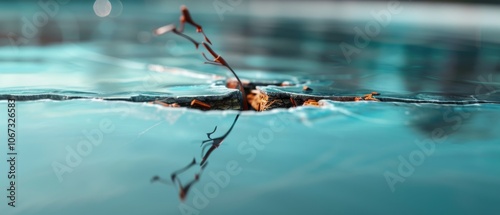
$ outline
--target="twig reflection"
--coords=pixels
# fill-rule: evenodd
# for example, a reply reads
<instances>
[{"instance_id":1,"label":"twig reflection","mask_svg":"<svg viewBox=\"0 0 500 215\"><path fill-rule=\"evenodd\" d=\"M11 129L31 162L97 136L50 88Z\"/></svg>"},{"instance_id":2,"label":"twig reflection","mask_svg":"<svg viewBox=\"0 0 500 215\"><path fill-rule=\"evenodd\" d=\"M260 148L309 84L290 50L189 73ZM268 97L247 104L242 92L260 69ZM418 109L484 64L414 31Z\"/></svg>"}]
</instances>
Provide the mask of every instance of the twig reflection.
<instances>
[{"instance_id":1,"label":"twig reflection","mask_svg":"<svg viewBox=\"0 0 500 215\"><path fill-rule=\"evenodd\" d=\"M237 114L230 128L220 137L212 138L211 135L215 133L217 129L217 125L212 132L207 133L208 140L204 140L201 145L202 149L201 158L202 159L199 165L200 169L194 176L192 180L185 184L183 184L178 176L184 172L190 169L198 164L195 158L186 166L171 173L170 176L170 181L160 177L156 175L152 177L151 182L152 183L156 182L168 185L172 185L178 187L180 200L184 201L190 189L195 183L199 181L201 175L208 164L208 159L214 150L218 148L229 134L230 134L239 118L240 114ZM206 147L210 147L206 153L205 154Z\"/></svg>"}]
</instances>

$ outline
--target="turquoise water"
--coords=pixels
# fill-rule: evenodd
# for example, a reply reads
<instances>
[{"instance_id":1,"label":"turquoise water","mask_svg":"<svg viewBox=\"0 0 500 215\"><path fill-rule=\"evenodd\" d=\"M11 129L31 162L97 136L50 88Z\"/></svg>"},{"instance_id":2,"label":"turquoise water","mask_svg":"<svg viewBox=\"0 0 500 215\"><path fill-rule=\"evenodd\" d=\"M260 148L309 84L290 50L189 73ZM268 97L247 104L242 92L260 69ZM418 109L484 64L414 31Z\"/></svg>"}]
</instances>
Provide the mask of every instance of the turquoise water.
<instances>
[{"instance_id":1,"label":"turquoise water","mask_svg":"<svg viewBox=\"0 0 500 215\"><path fill-rule=\"evenodd\" d=\"M178 20L177 11L160 12L152 7L125 8L121 16L111 19L96 19L90 10L79 10L78 4L61 12L55 22L47 25L42 35L27 46L12 47L8 40L0 38L0 114L7 112L7 98L16 96L18 154L17 206L13 209L1 200L0 209L4 214L258 214L499 214L500 164L500 46L497 29L483 27L479 36L469 34L478 30L458 25L441 27L394 22L348 62L339 47L342 42L352 43L354 26L364 26L366 21L341 20L315 19L265 18L233 14L222 22L217 15L200 9L199 18L218 52L223 55L243 79L260 82L289 82L299 85L285 88L267 87L267 91L301 93L302 85L311 86L314 95L362 95L376 90L387 100L383 102L340 102L322 101L323 107L303 107L262 112L212 111L205 112L183 108L166 108L144 102L162 96L224 95L236 91L224 87L225 81L232 76L223 68L204 65L200 53L187 42L172 35L153 37L148 32L170 20ZM220 147L213 151L202 173L198 164L177 175L184 186L199 173L200 180L191 187L184 202L180 200L178 184L171 184L171 174L189 164L195 158L199 164L203 155L202 141L218 126L212 137L220 137L228 130L235 125ZM154 175L166 179L167 183L150 183ZM14 20L19 15L4 13L6 17ZM1 170L9 168L7 162L0 162ZM2 30L17 31L12 24ZM7 130L7 124L0 122L0 130ZM7 189L7 184L3 179L0 188ZM1 158L7 153L2 145Z\"/></svg>"},{"instance_id":2,"label":"turquoise water","mask_svg":"<svg viewBox=\"0 0 500 215\"><path fill-rule=\"evenodd\" d=\"M316 213L435 214L444 213L467 214L473 213L492 214L498 210L499 141L500 137L496 129L500 117L498 105L447 106L430 104L374 103L341 103L331 102L321 108L300 108L292 110L277 110L264 113L242 113L232 132L218 149L213 152L199 182L194 185L184 204L203 214L254 214L264 210L268 213ZM71 101L39 101L18 103L19 207L11 214L136 214L146 212L150 214L182 214L179 208L181 204L174 186L150 183L151 176L157 175L167 178L174 171L188 164L194 157L199 158L201 152L200 143L216 125L219 129L214 135L219 135L229 128L237 112L231 111L204 112L182 109L171 109L138 103L75 100ZM210 184L216 182L211 175L226 170L228 164L237 166L226 182L214 189ZM393 185L394 193L385 176L389 172L399 175L405 180ZM405 170L399 173L400 157L409 162L411 158L418 162L411 164L413 171ZM67 166L72 172L60 172L61 182L54 168L55 162ZM75 159L67 164L66 158L73 149L82 159ZM191 180L196 167L180 176L185 181ZM88 149L83 147L78 151L82 141L99 142ZM209 195L207 202L193 203L197 195ZM415 143L429 141L433 144L427 144L428 154ZM102 139L98 135L88 138L86 132L102 133ZM109 124L99 131L102 122Z\"/></svg>"}]
</instances>

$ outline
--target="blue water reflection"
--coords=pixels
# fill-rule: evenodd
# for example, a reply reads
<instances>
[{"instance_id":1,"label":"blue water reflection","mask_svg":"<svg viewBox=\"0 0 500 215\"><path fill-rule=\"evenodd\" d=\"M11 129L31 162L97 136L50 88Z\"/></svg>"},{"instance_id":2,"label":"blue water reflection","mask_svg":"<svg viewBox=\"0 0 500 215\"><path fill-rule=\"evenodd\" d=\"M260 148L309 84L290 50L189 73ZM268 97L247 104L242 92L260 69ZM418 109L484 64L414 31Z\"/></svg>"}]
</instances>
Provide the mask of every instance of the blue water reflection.
<instances>
[{"instance_id":1,"label":"blue water reflection","mask_svg":"<svg viewBox=\"0 0 500 215\"><path fill-rule=\"evenodd\" d=\"M463 214L481 211L487 213L498 209L494 201L498 188L498 133L483 126L496 127L500 117L497 105L444 106L431 104L365 103L349 103L327 102L323 108L301 108L294 110L278 110L267 113L242 113L229 136L212 154L199 182L192 187L182 208L207 214L229 214L236 213L253 214L263 210L287 213L309 212L324 213L398 213L405 210L410 214L432 213L436 210ZM147 104L80 100L60 102L41 101L19 103L19 146L21 165L19 176L19 205L14 214L109 214L135 214L144 211L154 214L182 214L176 186L149 182L152 176L157 175L168 178L171 173L187 165L193 158L200 159L200 143L214 127L219 126L215 136L220 136L230 127L237 112L204 112L181 109L163 108ZM404 181L393 184L394 193L385 176L388 172L399 175ZM184 181L190 181L197 170L193 168L178 176ZM413 169L398 171L400 164L408 161ZM234 175L227 173L227 165L232 165ZM221 176L222 172L226 172L228 178ZM102 129L103 120L108 126ZM86 142L94 143L88 148Z\"/></svg>"}]
</instances>

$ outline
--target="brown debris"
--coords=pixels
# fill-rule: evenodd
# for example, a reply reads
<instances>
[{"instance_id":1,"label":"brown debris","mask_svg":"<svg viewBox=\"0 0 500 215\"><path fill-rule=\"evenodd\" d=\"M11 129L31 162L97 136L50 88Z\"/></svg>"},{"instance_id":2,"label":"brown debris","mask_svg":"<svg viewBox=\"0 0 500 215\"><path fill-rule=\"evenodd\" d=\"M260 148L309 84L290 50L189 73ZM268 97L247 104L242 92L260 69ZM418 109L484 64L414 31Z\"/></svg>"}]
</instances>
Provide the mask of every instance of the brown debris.
<instances>
[{"instance_id":1,"label":"brown debris","mask_svg":"<svg viewBox=\"0 0 500 215\"><path fill-rule=\"evenodd\" d=\"M379 101L379 100L372 96L379 95L381 94L377 92L372 92L369 94L365 94L364 96L360 97L354 97L354 101Z\"/></svg>"},{"instance_id":2,"label":"brown debris","mask_svg":"<svg viewBox=\"0 0 500 215\"><path fill-rule=\"evenodd\" d=\"M263 93L259 90L252 90L250 94L247 97L247 99L252 107L257 111L263 111L270 107L275 101L273 101L269 102L269 96L264 93Z\"/></svg>"},{"instance_id":3,"label":"brown debris","mask_svg":"<svg viewBox=\"0 0 500 215\"><path fill-rule=\"evenodd\" d=\"M191 107L200 109L205 110L210 110L211 108L212 107L208 104L203 102L196 99L193 99L191 103Z\"/></svg>"},{"instance_id":4,"label":"brown debris","mask_svg":"<svg viewBox=\"0 0 500 215\"><path fill-rule=\"evenodd\" d=\"M320 104L318 103L319 102L313 99L310 99L306 100L303 104L303 106L320 106Z\"/></svg>"},{"instance_id":5,"label":"brown debris","mask_svg":"<svg viewBox=\"0 0 500 215\"><path fill-rule=\"evenodd\" d=\"M363 98L363 100L368 101L380 101L372 96L376 95L380 95L380 94L376 92L372 92L372 93L364 95Z\"/></svg>"},{"instance_id":6,"label":"brown debris","mask_svg":"<svg viewBox=\"0 0 500 215\"><path fill-rule=\"evenodd\" d=\"M290 97L290 100L292 107L297 107L297 104L294 98Z\"/></svg>"}]
</instances>

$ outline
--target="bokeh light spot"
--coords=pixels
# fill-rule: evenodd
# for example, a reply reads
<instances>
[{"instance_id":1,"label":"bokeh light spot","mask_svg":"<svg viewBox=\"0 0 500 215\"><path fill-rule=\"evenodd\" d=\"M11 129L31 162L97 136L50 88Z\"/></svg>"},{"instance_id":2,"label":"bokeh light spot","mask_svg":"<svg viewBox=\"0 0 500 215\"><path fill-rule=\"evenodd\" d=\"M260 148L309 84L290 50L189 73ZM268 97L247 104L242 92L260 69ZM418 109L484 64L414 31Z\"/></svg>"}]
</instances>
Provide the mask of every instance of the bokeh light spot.
<instances>
[{"instance_id":1,"label":"bokeh light spot","mask_svg":"<svg viewBox=\"0 0 500 215\"><path fill-rule=\"evenodd\" d=\"M93 6L94 11L96 15L100 17L104 17L108 16L111 12L112 8L111 2L108 0L96 0L96 1Z\"/></svg>"}]
</instances>

